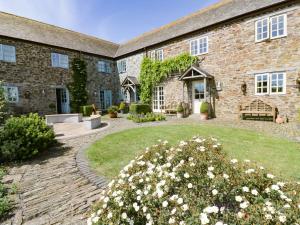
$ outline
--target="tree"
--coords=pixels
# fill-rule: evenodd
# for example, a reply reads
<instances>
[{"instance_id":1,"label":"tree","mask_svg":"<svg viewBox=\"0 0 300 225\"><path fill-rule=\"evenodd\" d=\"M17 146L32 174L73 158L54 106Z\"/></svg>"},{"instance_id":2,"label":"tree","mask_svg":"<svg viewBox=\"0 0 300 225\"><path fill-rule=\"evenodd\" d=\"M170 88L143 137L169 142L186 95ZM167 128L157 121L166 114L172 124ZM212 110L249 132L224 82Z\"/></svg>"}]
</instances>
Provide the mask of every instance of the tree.
<instances>
[{"instance_id":1,"label":"tree","mask_svg":"<svg viewBox=\"0 0 300 225\"><path fill-rule=\"evenodd\" d=\"M70 103L72 111L78 113L80 110L80 106L83 106L87 104L88 96L87 89L86 91L87 77L87 76L86 62L79 58L75 58L72 62L72 81L68 86L69 91L71 95L71 103Z\"/></svg>"}]
</instances>

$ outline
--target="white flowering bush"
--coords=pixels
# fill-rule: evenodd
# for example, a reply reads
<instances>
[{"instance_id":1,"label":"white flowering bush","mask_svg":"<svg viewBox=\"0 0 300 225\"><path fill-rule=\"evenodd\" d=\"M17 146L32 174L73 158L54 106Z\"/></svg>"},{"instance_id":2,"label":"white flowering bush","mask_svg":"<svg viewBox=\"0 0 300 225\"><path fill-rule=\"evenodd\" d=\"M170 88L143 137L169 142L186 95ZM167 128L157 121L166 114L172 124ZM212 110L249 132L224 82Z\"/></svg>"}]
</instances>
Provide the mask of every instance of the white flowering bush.
<instances>
[{"instance_id":1,"label":"white flowering bush","mask_svg":"<svg viewBox=\"0 0 300 225\"><path fill-rule=\"evenodd\" d=\"M146 149L144 153L133 160L123 169L115 180L111 181L107 188L102 194L100 201L95 207L94 212L88 220L87 224L124 224L152 225L162 224L212 224L216 225L229 224L300 224L300 185L296 183L286 183L277 181L273 175L269 174L261 167L255 166L248 161L240 162L235 159L229 159L223 151L216 139L203 139L195 137L189 141L181 141L178 146L172 147L165 141Z\"/></svg>"}]
</instances>

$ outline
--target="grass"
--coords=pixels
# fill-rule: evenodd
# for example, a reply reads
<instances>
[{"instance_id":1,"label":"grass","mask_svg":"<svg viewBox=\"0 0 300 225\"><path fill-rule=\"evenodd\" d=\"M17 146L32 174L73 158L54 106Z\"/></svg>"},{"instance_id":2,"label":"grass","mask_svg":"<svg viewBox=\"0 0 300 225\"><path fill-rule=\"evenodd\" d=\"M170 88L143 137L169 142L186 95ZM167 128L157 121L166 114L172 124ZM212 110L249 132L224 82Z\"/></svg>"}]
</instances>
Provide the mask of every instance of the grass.
<instances>
[{"instance_id":1,"label":"grass","mask_svg":"<svg viewBox=\"0 0 300 225\"><path fill-rule=\"evenodd\" d=\"M167 140L172 144L177 143L181 140L188 139L196 135L204 137L212 136L218 138L224 149L231 157L241 159L249 159L266 168L276 175L286 180L293 180L300 181L300 144L284 139L269 136L252 131L225 127L218 127L210 125L167 125L169 126L148 127L132 129L109 135L90 146L86 152L87 156L90 161L91 166L95 169L97 173L108 178L112 178L116 176L123 167L146 147L157 143L157 139Z\"/></svg>"}]
</instances>

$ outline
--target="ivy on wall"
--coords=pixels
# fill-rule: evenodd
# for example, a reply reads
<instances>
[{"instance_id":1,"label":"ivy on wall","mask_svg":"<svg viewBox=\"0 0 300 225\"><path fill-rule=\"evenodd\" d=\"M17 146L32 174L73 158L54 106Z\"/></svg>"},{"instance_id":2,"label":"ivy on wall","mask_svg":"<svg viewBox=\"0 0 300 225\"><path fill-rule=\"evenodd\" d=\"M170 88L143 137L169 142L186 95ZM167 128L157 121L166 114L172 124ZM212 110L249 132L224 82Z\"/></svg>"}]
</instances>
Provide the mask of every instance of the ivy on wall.
<instances>
[{"instance_id":1,"label":"ivy on wall","mask_svg":"<svg viewBox=\"0 0 300 225\"><path fill-rule=\"evenodd\" d=\"M69 91L71 95L71 100L70 104L71 106L72 112L77 112L77 114L80 110L80 106L83 106L87 104L88 96L87 89L86 91L87 77L87 73L86 62L79 58L75 58L72 62L72 67L71 65L72 71L72 81L68 86Z\"/></svg>"},{"instance_id":2,"label":"ivy on wall","mask_svg":"<svg viewBox=\"0 0 300 225\"><path fill-rule=\"evenodd\" d=\"M152 92L153 88L163 81L164 79L173 74L179 72L183 72L189 68L193 64L197 62L198 58L195 56L191 56L185 53L169 59L162 61L158 61L152 60L147 57L144 58L141 65L140 79L141 91L141 99L143 103L150 104L152 99Z\"/></svg>"},{"instance_id":3,"label":"ivy on wall","mask_svg":"<svg viewBox=\"0 0 300 225\"><path fill-rule=\"evenodd\" d=\"M2 82L0 80L0 125L3 124L8 115L8 108L7 101L5 99L4 90L2 86Z\"/></svg>"}]
</instances>

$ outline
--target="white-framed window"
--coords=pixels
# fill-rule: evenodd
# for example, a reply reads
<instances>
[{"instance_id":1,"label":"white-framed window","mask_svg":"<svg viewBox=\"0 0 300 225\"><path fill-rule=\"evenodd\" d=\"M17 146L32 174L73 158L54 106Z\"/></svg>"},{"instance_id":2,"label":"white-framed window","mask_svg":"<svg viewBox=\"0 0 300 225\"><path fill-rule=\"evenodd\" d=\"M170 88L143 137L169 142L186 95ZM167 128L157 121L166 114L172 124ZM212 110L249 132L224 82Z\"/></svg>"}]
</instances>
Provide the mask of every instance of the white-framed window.
<instances>
[{"instance_id":1,"label":"white-framed window","mask_svg":"<svg viewBox=\"0 0 300 225\"><path fill-rule=\"evenodd\" d=\"M206 36L204 37L203 37L190 41L190 54L194 56L208 53L208 49L209 45L208 42L208 37Z\"/></svg>"},{"instance_id":2,"label":"white-framed window","mask_svg":"<svg viewBox=\"0 0 300 225\"><path fill-rule=\"evenodd\" d=\"M273 72L275 73L270 73L256 74L255 77L255 93L256 95L281 94L285 94L286 92L286 73L282 72Z\"/></svg>"},{"instance_id":3,"label":"white-framed window","mask_svg":"<svg viewBox=\"0 0 300 225\"><path fill-rule=\"evenodd\" d=\"M15 46L8 45L2 44L0 44L0 61L11 62L16 62L16 53Z\"/></svg>"},{"instance_id":4,"label":"white-framed window","mask_svg":"<svg viewBox=\"0 0 300 225\"><path fill-rule=\"evenodd\" d=\"M120 60L117 64L118 64L118 72L121 73L125 73L127 70L127 62L125 58L124 60Z\"/></svg>"},{"instance_id":5,"label":"white-framed window","mask_svg":"<svg viewBox=\"0 0 300 225\"><path fill-rule=\"evenodd\" d=\"M287 35L287 15L285 14L286 15L281 15L272 17L270 18L271 36L271 38L278 38L283 37Z\"/></svg>"},{"instance_id":6,"label":"white-framed window","mask_svg":"<svg viewBox=\"0 0 300 225\"><path fill-rule=\"evenodd\" d=\"M98 61L98 66L97 64L98 72L108 73L112 73L112 70L110 62L104 61Z\"/></svg>"},{"instance_id":7,"label":"white-framed window","mask_svg":"<svg viewBox=\"0 0 300 225\"><path fill-rule=\"evenodd\" d=\"M51 53L51 59L52 67L56 67L68 69L69 67L69 60L68 55L61 54L57 53Z\"/></svg>"},{"instance_id":8,"label":"white-framed window","mask_svg":"<svg viewBox=\"0 0 300 225\"><path fill-rule=\"evenodd\" d=\"M156 86L155 88L154 86L153 93L153 111L156 112L160 112L164 110L164 90L163 86Z\"/></svg>"},{"instance_id":9,"label":"white-framed window","mask_svg":"<svg viewBox=\"0 0 300 225\"><path fill-rule=\"evenodd\" d=\"M256 41L262 41L268 39L269 39L269 18L264 18L264 19L257 21L256 22Z\"/></svg>"},{"instance_id":10,"label":"white-framed window","mask_svg":"<svg viewBox=\"0 0 300 225\"><path fill-rule=\"evenodd\" d=\"M14 86L3 86L4 94L6 101L10 102L11 103L15 103L19 102L19 96L18 87Z\"/></svg>"},{"instance_id":11,"label":"white-framed window","mask_svg":"<svg viewBox=\"0 0 300 225\"><path fill-rule=\"evenodd\" d=\"M259 20L255 22L255 41L258 42L266 40L270 38L272 39L279 38L287 36L287 16L288 15L284 14L283 15L279 15L265 18Z\"/></svg>"},{"instance_id":12,"label":"white-framed window","mask_svg":"<svg viewBox=\"0 0 300 225\"><path fill-rule=\"evenodd\" d=\"M152 60L163 61L164 55L163 49L156 49L158 50L154 50L150 52L150 57Z\"/></svg>"}]
</instances>

